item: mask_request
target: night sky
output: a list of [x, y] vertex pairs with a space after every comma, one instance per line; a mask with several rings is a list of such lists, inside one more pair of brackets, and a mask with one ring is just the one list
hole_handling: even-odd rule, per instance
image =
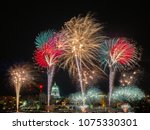
[[[137, 42], [143, 49], [142, 61], [140, 63], [142, 71], [143, 69], [142, 79], [139, 87], [143, 89], [145, 92], [150, 93], [150, 64], [149, 43], [149, 39], [150, 21], [148, 21], [150, 14], [150, 8], [147, 8], [147, 3], [143, 1], [138, 0], [134, 2], [122, 1], [119, 2], [114, 0], [111, 3], [110, 0], [90, 0], [70, 1], [70, 2], [63, 0], [55, 0], [55, 2], [45, 2], [43, 1], [39, 2], [37, 1], [33, 3], [27, 2], [21, 2], [17, 5], [14, 3], [6, 2], [0, 5], [5, 8], [3, 10], [1, 7], [0, 17], [1, 21], [0, 28], [1, 32], [0, 49], [0, 95], [15, 95], [14, 89], [10, 86], [8, 82], [7, 69], [12, 65], [17, 63], [28, 62], [33, 62], [33, 59], [32, 59], [35, 48], [34, 42], [36, 35], [42, 31], [49, 29], [54, 29], [58, 31], [62, 28], [63, 23], [80, 14], [84, 15], [90, 11], [95, 14], [96, 19], [103, 24], [104, 28], [104, 35], [111, 37], [119, 36], [123, 36], [131, 38]], [[54, 79], [60, 87], [62, 95], [67, 95], [77, 90], [73, 84], [72, 85], [67, 72], [62, 70], [57, 70], [56, 74]], [[101, 89], [107, 92], [108, 88], [106, 83], [106, 87], [101, 85]], [[42, 79], [46, 80], [46, 76], [42, 75]], [[106, 82], [109, 81], [106, 78]]]

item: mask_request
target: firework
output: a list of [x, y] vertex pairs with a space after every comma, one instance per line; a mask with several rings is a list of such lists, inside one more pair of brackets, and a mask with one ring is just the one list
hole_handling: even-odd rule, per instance
[[136, 47], [134, 46], [136, 45], [125, 38], [115, 38], [113, 39], [105, 40], [101, 46], [100, 51], [100, 60], [102, 64], [102, 66], [103, 64], [105, 69], [107, 66], [112, 67], [115, 71], [116, 69], [118, 70], [125, 69], [127, 67], [133, 68], [136, 64], [137, 66], [137, 60], [139, 60], [139, 55]]
[[95, 102], [100, 102], [101, 95], [104, 94], [97, 88], [93, 87], [88, 90], [86, 95], [88, 99], [88, 102], [92, 103]]
[[[89, 70], [85, 68], [82, 68], [81, 75], [82, 75], [83, 87], [85, 92], [88, 88], [89, 87], [95, 85], [98, 81], [99, 80], [103, 78], [104, 78], [102, 74], [101, 75], [101, 71], [97, 69], [93, 69]], [[75, 74], [74, 77], [74, 81], [78, 83], [80, 82], [80, 81], [77, 74]]]
[[65, 23], [63, 29], [62, 28], [62, 33], [64, 36], [65, 51], [62, 57], [63, 61], [62, 66], [69, 69], [69, 73], [73, 75], [73, 77], [76, 72], [78, 75], [78, 77], [80, 82], [80, 86], [83, 97], [84, 97], [84, 91], [82, 77], [82, 69], [83, 67], [89, 69], [95, 67], [96, 67], [95, 63], [97, 60], [96, 56], [97, 57], [99, 49], [99, 44], [103, 39], [104, 38], [101, 34], [102, 32], [102, 28], [101, 24], [97, 23], [95, 19], [90, 15], [89, 14], [84, 17], [78, 16], [79, 17], [74, 17], [69, 21]]
[[48, 44], [43, 45], [43, 47], [41, 48], [36, 50], [35, 52], [35, 56], [34, 56], [36, 61], [38, 65], [44, 68], [50, 67], [54, 65], [58, 62], [58, 58], [60, 57], [63, 52], [64, 51], [56, 49], [56, 46], [53, 44], [48, 43]]
[[[75, 93], [74, 93], [69, 96], [70, 101], [75, 104], [77, 105], [81, 105], [80, 106], [84, 103], [82, 103], [83, 99], [83, 97], [81, 93], [79, 92]], [[86, 101], [87, 100], [85, 94], [84, 97], [84, 101]]]
[[[42, 40], [40, 40], [40, 38], [38, 39], [38, 41], [44, 41], [46, 43], [42, 44], [42, 47], [37, 49], [37, 50], [35, 51], [34, 58], [36, 62], [40, 67], [47, 68], [47, 76], [48, 76], [48, 111], [49, 111], [49, 106], [50, 106], [50, 94], [51, 94], [51, 85], [52, 85], [52, 80], [54, 75], [55, 67], [58, 62], [60, 56], [63, 54], [63, 45], [62, 45], [62, 42], [60, 42], [61, 36], [60, 34], [57, 34], [56, 33], [52, 37], [48, 39], [48, 41], [46, 41], [46, 42], [43, 40], [45, 38], [47, 40], [45, 37], [50, 35], [43, 33], [40, 35], [41, 38], [43, 38]], [[43, 34], [44, 35], [45, 34], [46, 36], [43, 36], [43, 37], [41, 36]], [[38, 45], [41, 45], [40, 42], [39, 43]]]
[[125, 38], [115, 38], [113, 39], [105, 40], [103, 44], [101, 45], [100, 52], [100, 60], [102, 65], [104, 65], [104, 71], [106, 67], [109, 66], [109, 72], [110, 70], [109, 77], [109, 107], [110, 105], [111, 97], [113, 86], [114, 88], [115, 71], [118, 70], [129, 68], [133, 68], [136, 64], [137, 66], [137, 62], [139, 59], [139, 55], [137, 49], [133, 43]]
[[[86, 104], [90, 105], [91, 103], [100, 102], [100, 100], [102, 93], [98, 88], [93, 87], [89, 89], [85, 95], [84, 93], [84, 100]], [[71, 101], [71, 102], [76, 104], [77, 105], [82, 105], [80, 106], [84, 105], [82, 103], [83, 100], [82, 93], [78, 92], [77, 93], [71, 94], [69, 98]]]
[[128, 112], [128, 110], [132, 107], [127, 103], [125, 103], [121, 105], [121, 107], [123, 111], [124, 112]]
[[44, 31], [37, 35], [39, 36], [36, 36], [35, 43], [35, 44], [37, 48], [41, 48], [44, 44], [46, 44], [49, 39], [52, 38], [55, 33], [53, 30], [47, 30], [49, 31]]
[[137, 84], [137, 82], [139, 78], [139, 76], [142, 72], [139, 70], [134, 70], [136, 71], [126, 72], [122, 72], [121, 76], [119, 81], [121, 86], [123, 86], [134, 85], [136, 82]]
[[16, 65], [10, 68], [8, 72], [9, 72], [10, 77], [10, 81], [13, 86], [15, 87], [16, 95], [16, 99], [17, 113], [19, 110], [19, 97], [20, 91], [22, 87], [30, 84], [33, 83], [34, 80], [33, 75], [33, 70], [30, 65], [26, 64], [22, 64], [24, 65]]
[[112, 101], [115, 102], [127, 102], [131, 103], [132, 102], [138, 101], [145, 97], [145, 95], [143, 91], [137, 87], [136, 86], [132, 86], [120, 87], [122, 86], [119, 87], [114, 89], [113, 93], [112, 94]]

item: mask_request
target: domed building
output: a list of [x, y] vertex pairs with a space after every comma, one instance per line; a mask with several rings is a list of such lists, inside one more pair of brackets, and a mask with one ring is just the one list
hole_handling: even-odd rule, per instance
[[55, 99], [61, 98], [60, 94], [59, 87], [55, 82], [53, 86], [52, 85], [51, 96]]

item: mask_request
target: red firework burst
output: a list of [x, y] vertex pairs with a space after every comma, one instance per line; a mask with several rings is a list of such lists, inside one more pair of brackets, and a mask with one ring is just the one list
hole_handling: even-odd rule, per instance
[[58, 35], [54, 36], [53, 38], [49, 39], [49, 41], [45, 44], [42, 46], [42, 48], [36, 50], [34, 56], [35, 61], [36, 61], [39, 66], [44, 68], [51, 67], [51, 66], [56, 64], [58, 62], [58, 58], [63, 54], [62, 44], [63, 43], [59, 41]]
[[134, 60], [137, 54], [137, 51], [133, 43], [132, 45], [128, 40], [121, 38], [119, 38], [115, 44], [113, 46], [110, 51], [110, 56], [113, 63], [117, 63], [116, 62], [123, 65], [130, 63], [132, 63]]

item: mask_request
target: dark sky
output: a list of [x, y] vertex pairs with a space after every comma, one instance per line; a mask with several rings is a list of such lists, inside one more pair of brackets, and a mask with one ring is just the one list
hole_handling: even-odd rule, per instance
[[[22, 1], [16, 4], [15, 3], [6, 1], [5, 3], [0, 5], [5, 8], [1, 8], [0, 17], [1, 24], [0, 25], [1, 34], [0, 47], [0, 95], [7, 94], [14, 94], [13, 89], [9, 86], [6, 73], [8, 68], [12, 65], [16, 63], [25, 62], [32, 62], [33, 53], [34, 49], [35, 51], [34, 40], [37, 34], [43, 30], [52, 29], [60, 30], [64, 22], [67, 21], [74, 16], [76, 16], [79, 14], [85, 14], [90, 11], [95, 13], [95, 17], [98, 21], [102, 23], [104, 27], [104, 34], [111, 37], [118, 36], [125, 36], [131, 38], [137, 42], [143, 49], [143, 53], [142, 57], [141, 68], [144, 69], [143, 79], [141, 82], [141, 86], [146, 92], [150, 92], [149, 90], [150, 82], [149, 80], [150, 76], [150, 66], [149, 44], [149, 39], [150, 21], [148, 20], [150, 15], [149, 13], [150, 11], [149, 7], [147, 7], [148, 3], [138, 0], [132, 1], [120, 1], [120, 2], [113, 0], [111, 3], [110, 0], [86, 0], [74, 1], [70, 0], [70, 2], [63, 0], [55, 0], [55, 2], [50, 1], [51, 2], [37, 1], [33, 2], [35, 3], [25, 2]], [[55, 80], [61, 86], [62, 94], [67, 94], [71, 92], [75, 91], [75, 89], [68, 77], [67, 73], [61, 70], [56, 72]], [[101, 89], [106, 90], [106, 87]]]

